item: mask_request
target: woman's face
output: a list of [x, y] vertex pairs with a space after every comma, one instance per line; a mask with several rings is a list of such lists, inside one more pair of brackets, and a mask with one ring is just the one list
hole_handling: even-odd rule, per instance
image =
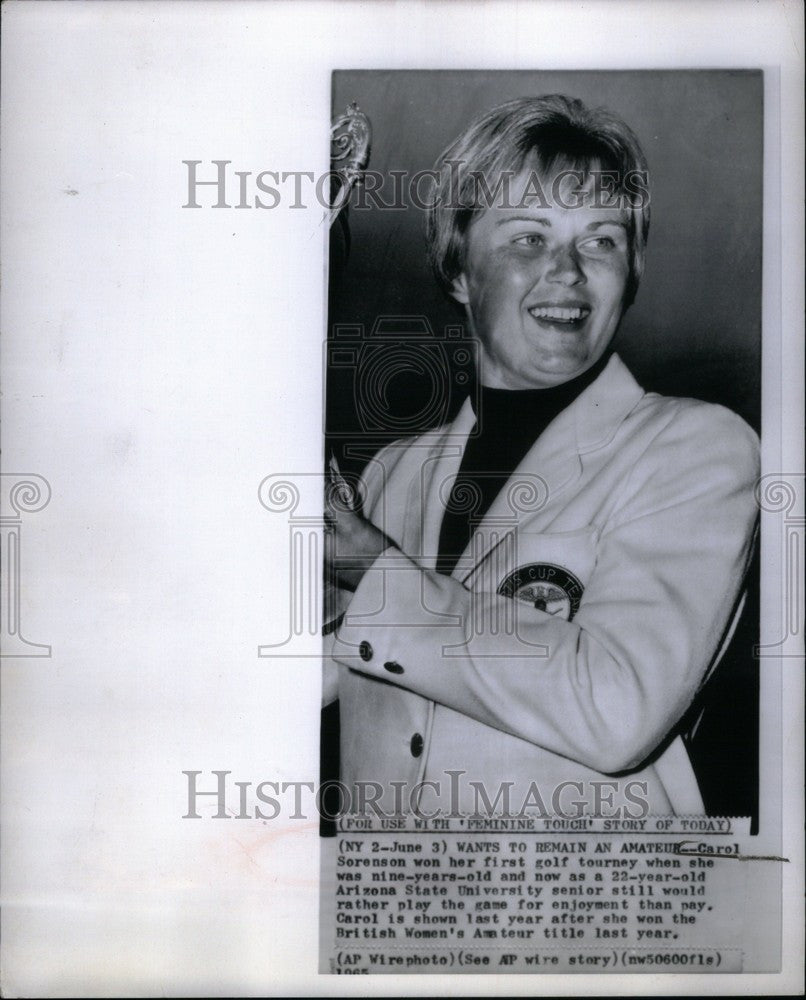
[[480, 342], [479, 375], [481, 384], [503, 388], [543, 388], [561, 384], [583, 373], [602, 356], [615, 334], [622, 315], [630, 268], [630, 250], [626, 211], [614, 203], [603, 207], [589, 186], [576, 190], [576, 197], [529, 196], [531, 171], [526, 168], [512, 181], [509, 197], [501, 197], [472, 221], [466, 236], [464, 269], [454, 283], [453, 296], [465, 306], [471, 331]]

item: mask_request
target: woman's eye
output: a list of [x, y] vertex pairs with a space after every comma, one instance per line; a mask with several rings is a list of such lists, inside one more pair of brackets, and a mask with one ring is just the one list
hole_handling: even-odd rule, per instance
[[523, 245], [533, 247], [542, 245], [544, 241], [542, 234], [536, 233], [529, 233], [516, 238], [514, 242]]
[[605, 251], [613, 249], [616, 247], [616, 242], [612, 237], [604, 236], [600, 236], [587, 241], [583, 245], [583, 246], [595, 251]]

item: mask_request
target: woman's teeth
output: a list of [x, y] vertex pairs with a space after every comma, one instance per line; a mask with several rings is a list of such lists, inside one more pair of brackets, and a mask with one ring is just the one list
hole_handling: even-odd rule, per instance
[[577, 307], [541, 307], [528, 310], [534, 318], [558, 322], [568, 322], [577, 321], [588, 315], [590, 310]]

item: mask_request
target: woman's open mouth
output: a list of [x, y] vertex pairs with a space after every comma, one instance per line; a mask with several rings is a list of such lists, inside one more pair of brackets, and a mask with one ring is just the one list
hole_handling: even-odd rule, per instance
[[560, 326], [572, 328], [581, 325], [591, 313], [590, 307], [583, 305], [560, 306], [556, 305], [538, 305], [528, 309], [529, 314], [540, 323], [555, 326]]

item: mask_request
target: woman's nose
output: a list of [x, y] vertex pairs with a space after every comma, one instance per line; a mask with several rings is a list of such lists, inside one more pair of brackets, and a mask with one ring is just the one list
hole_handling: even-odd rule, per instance
[[551, 256], [546, 274], [547, 281], [566, 285], [574, 285], [586, 281], [577, 253], [573, 247], [563, 247], [556, 250]]

